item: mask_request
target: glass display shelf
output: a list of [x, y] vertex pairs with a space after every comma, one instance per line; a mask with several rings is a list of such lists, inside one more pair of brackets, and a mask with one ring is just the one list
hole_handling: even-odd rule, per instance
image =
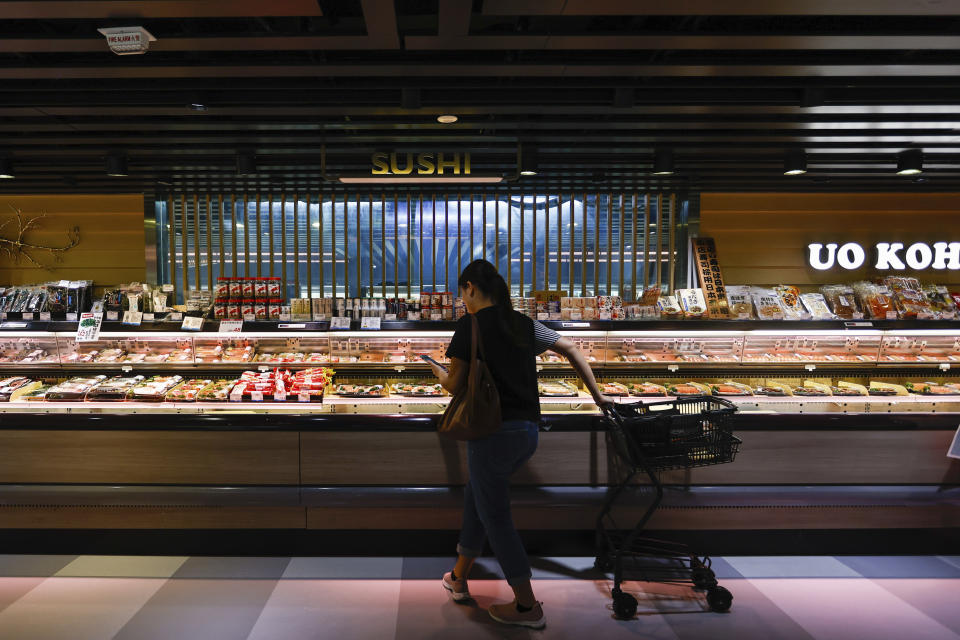
[[745, 336], [741, 361], [744, 364], [810, 364], [833, 365], [868, 364], [877, 362], [882, 334], [878, 331], [801, 331], [795, 332], [765, 331], [748, 331]]

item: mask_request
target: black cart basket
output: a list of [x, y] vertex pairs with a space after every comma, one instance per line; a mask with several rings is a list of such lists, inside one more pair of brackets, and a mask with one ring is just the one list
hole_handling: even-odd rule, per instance
[[[622, 581], [629, 579], [690, 585], [706, 592], [707, 603], [713, 611], [728, 611], [732, 602], [732, 594], [718, 585], [709, 557], [694, 554], [684, 545], [639, 536], [662, 500], [664, 492], [657, 472], [733, 462], [742, 442], [731, 433], [731, 421], [737, 407], [726, 399], [709, 396], [690, 396], [660, 402], [621, 404], [605, 407], [603, 422], [608, 431], [608, 440], [623, 470], [621, 481], [612, 488], [597, 520], [597, 568], [614, 574], [613, 601], [614, 611], [618, 618], [628, 619], [636, 615], [637, 599], [621, 590]], [[631, 529], [625, 530], [617, 525], [612, 516], [613, 507], [637, 496], [635, 478], [644, 473], [652, 483], [643, 493], [654, 496], [638, 523]]]

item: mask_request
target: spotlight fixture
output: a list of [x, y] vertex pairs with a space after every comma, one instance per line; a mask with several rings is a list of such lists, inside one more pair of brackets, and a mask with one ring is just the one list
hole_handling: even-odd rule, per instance
[[667, 148], [655, 149], [653, 175], [672, 175], [674, 172], [674, 159], [672, 149]]
[[205, 104], [194, 102], [187, 105], [188, 109], [192, 111], [199, 112], [204, 112], [208, 110], [208, 108]]
[[521, 143], [520, 168], [520, 176], [533, 176], [538, 174], [538, 153], [536, 147], [531, 143]]
[[256, 173], [257, 171], [256, 155], [251, 152], [242, 152], [237, 154], [236, 159], [236, 170], [238, 175], [251, 175]]
[[789, 176], [806, 174], [807, 170], [807, 161], [805, 152], [801, 150], [791, 150], [784, 155], [783, 164], [783, 174]]
[[0, 179], [11, 179], [15, 178], [15, 174], [12, 159], [8, 157], [0, 158]]
[[123, 153], [116, 152], [106, 155], [106, 172], [108, 176], [115, 177], [124, 177], [128, 175], [128, 171], [127, 156]]
[[458, 116], [451, 114], [443, 114], [437, 116], [437, 122], [444, 124], [450, 124], [454, 123], [458, 121]]
[[898, 154], [897, 171], [897, 175], [916, 175], [922, 173], [923, 169], [923, 153], [921, 149], [909, 149], [903, 151]]

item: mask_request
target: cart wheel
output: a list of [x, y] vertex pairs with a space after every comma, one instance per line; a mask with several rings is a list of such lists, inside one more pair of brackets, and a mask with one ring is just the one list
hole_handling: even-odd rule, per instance
[[630, 594], [619, 591], [614, 591], [613, 596], [613, 608], [616, 619], [627, 620], [632, 619], [636, 614], [638, 603], [636, 599]]
[[718, 585], [713, 571], [709, 569], [701, 567], [697, 567], [692, 570], [691, 575], [691, 579], [696, 589], [708, 590]]
[[599, 556], [595, 559], [594, 568], [602, 572], [610, 572], [613, 568], [613, 562], [609, 557], [604, 555], [605, 556]]
[[711, 610], [715, 612], [725, 612], [729, 610], [731, 606], [733, 598], [732, 594], [725, 588], [720, 586], [716, 586], [708, 589], [706, 596], [707, 602]]

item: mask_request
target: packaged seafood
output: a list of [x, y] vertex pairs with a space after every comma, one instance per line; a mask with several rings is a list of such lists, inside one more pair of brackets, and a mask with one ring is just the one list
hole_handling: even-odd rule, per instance
[[653, 397], [666, 396], [667, 394], [667, 388], [658, 384], [647, 382], [642, 382], [640, 383], [628, 383], [627, 386], [631, 395], [641, 397]]
[[737, 396], [752, 395], [753, 391], [751, 387], [747, 385], [730, 381], [719, 383], [714, 383], [710, 385], [710, 390], [712, 395], [723, 396]]
[[100, 363], [115, 363], [121, 361], [125, 354], [124, 350], [119, 348], [109, 348], [100, 350], [98, 354], [94, 357], [93, 362]]
[[190, 379], [175, 386], [166, 393], [164, 400], [170, 402], [195, 402], [201, 390], [212, 382], [210, 379]]
[[144, 380], [144, 376], [140, 375], [136, 376], [116, 376], [102, 382], [89, 390], [86, 395], [86, 401], [123, 401], [137, 384]]
[[551, 381], [542, 381], [538, 383], [539, 391], [540, 397], [575, 397], [579, 395], [579, 391], [573, 384], [560, 380], [553, 380]]
[[412, 397], [421, 397], [440, 396], [444, 395], [444, 391], [442, 387], [439, 383], [429, 383], [425, 382], [417, 383], [412, 383], [398, 382], [393, 385], [392, 392], [398, 395]]
[[727, 298], [730, 316], [732, 319], [753, 319], [754, 317], [750, 286], [738, 285], [731, 285], [726, 287]]
[[868, 390], [869, 395], [876, 396], [906, 396], [910, 394], [905, 387], [901, 385], [876, 381], [871, 381]]
[[763, 320], [782, 320], [785, 316], [780, 297], [775, 290], [753, 287], [751, 290], [751, 295], [756, 313], [757, 318]]
[[823, 293], [805, 293], [800, 295], [801, 302], [808, 313], [814, 320], [825, 320], [834, 319], [837, 317], [830, 311]]
[[856, 297], [853, 288], [847, 285], [824, 285], [820, 290], [834, 315], [840, 319], [849, 320], [858, 320], [863, 318], [863, 313], [858, 305]]
[[22, 364], [30, 364], [50, 362], [55, 362], [57, 358], [44, 349], [30, 349], [21, 353], [17, 361]]
[[[834, 395], [854, 395], [865, 396], [869, 395], [869, 391], [865, 386], [840, 380], [837, 384], [835, 389], [833, 389]], [[843, 393], [837, 393], [837, 389], [841, 390]]]
[[46, 400], [46, 394], [53, 386], [40, 383], [37, 383], [37, 387], [32, 384], [22, 387], [14, 392], [9, 401], [15, 401], [36, 402]]
[[618, 382], [608, 382], [600, 384], [601, 393], [608, 396], [626, 396], [630, 395], [630, 389], [625, 385]]
[[950, 296], [946, 286], [932, 285], [928, 285], [922, 288], [932, 312], [934, 319], [955, 319], [957, 316], [957, 308]]
[[689, 289], [677, 289], [676, 296], [681, 308], [683, 314], [685, 318], [699, 318], [707, 315], [707, 308], [702, 288], [691, 288]]
[[222, 402], [227, 401], [230, 392], [237, 380], [227, 379], [229, 380], [219, 380], [212, 382], [199, 391], [196, 397], [197, 401], [206, 402]]
[[789, 320], [795, 320], [808, 319], [809, 315], [802, 305], [800, 298], [800, 293], [798, 287], [787, 285], [777, 285], [774, 290], [779, 298], [780, 304], [783, 310], [784, 319]]
[[673, 396], [706, 395], [710, 395], [710, 388], [706, 385], [695, 382], [687, 382], [669, 385], [667, 388], [668, 393]]
[[45, 399], [51, 401], [76, 401], [83, 400], [87, 392], [106, 379], [105, 374], [91, 377], [76, 377], [69, 379], [50, 388], [46, 394]]
[[933, 317], [933, 313], [917, 278], [895, 276], [889, 276], [883, 279], [883, 284], [891, 291], [898, 317], [904, 318], [929, 319]]
[[858, 282], [853, 285], [853, 289], [860, 304], [871, 319], [897, 319], [897, 312], [889, 290], [885, 287], [866, 282]]
[[255, 354], [254, 347], [251, 345], [242, 346], [228, 347], [223, 350], [220, 360], [223, 362], [248, 362], [252, 361]]
[[336, 387], [335, 393], [342, 397], [384, 397], [385, 393], [385, 387], [381, 384], [341, 384]]
[[763, 385], [765, 386], [759, 386], [754, 388], [754, 393], [755, 395], [776, 397], [789, 395], [785, 389], [781, 386]]
[[160, 402], [164, 400], [167, 393], [183, 381], [182, 376], [176, 375], [161, 375], [159, 376], [153, 376], [139, 383], [131, 389], [128, 395], [129, 400], [137, 401]]
[[791, 390], [793, 396], [815, 397], [832, 395], [832, 393], [829, 389], [825, 389], [821, 386], [794, 385]]
[[[0, 402], [5, 402], [10, 401], [14, 393], [29, 385], [34, 384], [29, 378], [21, 377], [11, 377], [0, 380]], [[39, 382], [36, 382], [34, 388], [41, 386]]]
[[918, 383], [908, 382], [904, 386], [911, 392], [922, 395], [957, 395], [960, 390], [950, 386], [933, 382], [922, 382]]

